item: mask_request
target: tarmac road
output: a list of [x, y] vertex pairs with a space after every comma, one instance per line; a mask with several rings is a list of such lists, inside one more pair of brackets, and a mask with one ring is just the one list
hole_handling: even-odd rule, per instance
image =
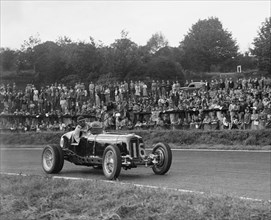
[[[126, 171], [122, 169], [119, 179], [122, 182], [180, 189], [215, 194], [224, 194], [232, 196], [266, 200], [271, 200], [271, 152], [255, 152], [233, 151], [209, 151], [173, 150], [173, 162], [170, 170], [167, 175], [162, 176], [154, 175], [151, 168], [140, 167]], [[1, 148], [0, 155], [0, 171], [10, 173], [21, 173], [39, 175], [44, 175], [41, 165], [41, 148], [34, 149], [10, 148]], [[66, 161], [65, 162], [63, 169], [58, 176], [78, 177], [94, 179], [105, 179], [102, 170], [96, 170], [90, 167], [76, 166]]]

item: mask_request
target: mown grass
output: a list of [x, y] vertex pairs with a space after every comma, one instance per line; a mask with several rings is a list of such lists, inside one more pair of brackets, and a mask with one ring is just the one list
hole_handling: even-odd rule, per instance
[[98, 180], [87, 181], [55, 179], [45, 176], [11, 176], [1, 175], [1, 190], [0, 194], [1, 200], [0, 219], [95, 219], [103, 220], [128, 219], [149, 219], [147, 220], [181, 219], [271, 219], [270, 207], [270, 203], [266, 201], [256, 202], [238, 199], [227, 196], [210, 195], [206, 194], [203, 195], [183, 193], [171, 190], [142, 188], [130, 185], [124, 185], [117, 182], [111, 183], [102, 182]]
[[[123, 131], [119, 131], [122, 133], [135, 133], [142, 136], [147, 146], [150, 147], [154, 143], [162, 141], [163, 142], [169, 143], [176, 148], [201, 148], [224, 149], [229, 149], [233, 150], [238, 149], [242, 150], [245, 149], [251, 150], [255, 149], [260, 150], [260, 149], [269, 150], [271, 149], [271, 129], [267, 130], [233, 130], [211, 131], [206, 131], [190, 130], [186, 131], [182, 130], [145, 130]], [[59, 142], [60, 138], [63, 133], [59, 132], [46, 132], [40, 133], [30, 132], [28, 133], [0, 133], [1, 144], [10, 145], [16, 144], [33, 145], [55, 144]]]

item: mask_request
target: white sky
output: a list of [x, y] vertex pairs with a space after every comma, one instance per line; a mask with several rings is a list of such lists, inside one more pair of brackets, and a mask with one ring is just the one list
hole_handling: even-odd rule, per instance
[[257, 31], [266, 18], [270, 16], [270, 0], [238, 1], [168, 1], [95, 1], [58, 1], [54, 0], [48, 1], [22, 1], [1, 0], [1, 33], [0, 46], [19, 50], [24, 40], [26, 40], [31, 36], [39, 35], [43, 43], [48, 40], [55, 41], [60, 36], [67, 36], [76, 41], [84, 41], [89, 42], [89, 36], [92, 36], [96, 42], [100, 41], [107, 45], [113, 43], [115, 39], [119, 39], [121, 35], [121, 30], [125, 29], [129, 33], [128, 37], [133, 41], [139, 45], [145, 45], [154, 33], [161, 32], [169, 42], [170, 46], [177, 47], [192, 26], [200, 19], [206, 19], [211, 16], [218, 17], [222, 23], [224, 28], [231, 32], [234, 39], [236, 39], [241, 52], [247, 51], [252, 45], [253, 40], [257, 35]]

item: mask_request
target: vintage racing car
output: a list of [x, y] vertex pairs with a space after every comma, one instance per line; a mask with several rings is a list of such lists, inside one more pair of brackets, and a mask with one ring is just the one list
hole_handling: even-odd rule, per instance
[[44, 147], [42, 154], [42, 166], [44, 171], [49, 174], [58, 173], [62, 170], [64, 164], [64, 160], [66, 160], [77, 165], [90, 166], [103, 169], [103, 173], [107, 179], [112, 180], [116, 179], [119, 175], [122, 167], [124, 170], [135, 168], [139, 165], [143, 165], [147, 167], [152, 167], [153, 173], [160, 175], [167, 173], [170, 168], [172, 161], [172, 153], [168, 144], [162, 142], [154, 144], [151, 154], [146, 154], [145, 146], [141, 137], [135, 134], [106, 133], [103, 131], [99, 131], [95, 130], [83, 135], [80, 139], [79, 143], [74, 142], [73, 131], [68, 132], [61, 136], [60, 145], [48, 145]]

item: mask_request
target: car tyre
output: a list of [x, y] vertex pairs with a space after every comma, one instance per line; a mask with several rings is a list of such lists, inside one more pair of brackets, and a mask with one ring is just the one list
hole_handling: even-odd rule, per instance
[[168, 144], [164, 143], [156, 143], [152, 151], [152, 153], [159, 156], [157, 160], [158, 160], [158, 163], [153, 165], [153, 167], [152, 168], [154, 173], [158, 175], [163, 175], [166, 173], [167, 173], [171, 166], [172, 160], [172, 153], [171, 149]]
[[121, 160], [121, 155], [120, 151], [118, 147], [114, 145], [111, 145], [107, 146], [103, 154], [103, 163], [102, 161], [103, 172], [105, 176], [108, 180], [114, 180], [118, 178], [119, 174], [120, 174], [122, 161]]
[[63, 152], [61, 147], [57, 145], [48, 145], [44, 147], [42, 154], [42, 166], [44, 171], [49, 174], [58, 173], [62, 170], [64, 163], [64, 159]]

